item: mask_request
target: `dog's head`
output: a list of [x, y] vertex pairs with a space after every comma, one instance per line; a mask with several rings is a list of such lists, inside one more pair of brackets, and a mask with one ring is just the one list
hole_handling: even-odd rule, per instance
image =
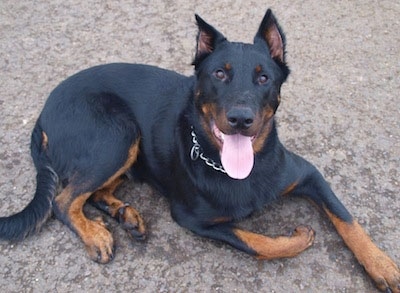
[[280, 88], [290, 72], [285, 62], [285, 38], [272, 12], [267, 10], [252, 44], [229, 42], [220, 32], [196, 15], [198, 30], [196, 54], [193, 64], [196, 70], [197, 82], [195, 90], [195, 101], [196, 109], [200, 114], [202, 126], [212, 142], [219, 150], [223, 167], [230, 177], [238, 179], [246, 178], [251, 172], [254, 162], [254, 155], [262, 149], [271, 129], [274, 115], [280, 102]]

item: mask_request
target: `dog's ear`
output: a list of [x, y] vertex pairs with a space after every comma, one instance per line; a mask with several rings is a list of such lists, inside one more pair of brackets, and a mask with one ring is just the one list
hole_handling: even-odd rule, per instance
[[285, 46], [286, 44], [284, 35], [275, 17], [270, 9], [268, 9], [261, 23], [257, 33], [254, 39], [254, 43], [265, 42], [269, 49], [271, 57], [275, 60], [282, 64], [285, 64]]
[[198, 27], [197, 42], [195, 58], [192, 64], [195, 65], [196, 70], [202, 60], [215, 50], [216, 46], [227, 39], [213, 27], [204, 21], [201, 17], [196, 14], [195, 15]]

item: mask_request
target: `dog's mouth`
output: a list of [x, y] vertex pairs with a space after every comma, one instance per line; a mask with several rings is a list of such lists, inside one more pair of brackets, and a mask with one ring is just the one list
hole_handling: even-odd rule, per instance
[[250, 174], [253, 168], [254, 164], [254, 157], [253, 142], [257, 135], [251, 136], [247, 136], [243, 134], [239, 133], [231, 134], [226, 134], [217, 127], [215, 123], [213, 123], [212, 128], [213, 133], [219, 145], [220, 149], [220, 157], [222, 165], [227, 173], [231, 178], [238, 179], [243, 179], [247, 178]]

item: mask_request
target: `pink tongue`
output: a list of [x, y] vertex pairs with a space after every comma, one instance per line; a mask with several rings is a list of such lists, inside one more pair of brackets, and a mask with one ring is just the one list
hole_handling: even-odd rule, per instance
[[247, 177], [250, 173], [253, 167], [254, 163], [254, 155], [252, 146], [251, 137], [244, 136], [239, 134], [234, 135], [223, 135], [223, 145], [221, 153], [221, 162], [225, 170], [230, 177], [236, 179], [243, 179]]

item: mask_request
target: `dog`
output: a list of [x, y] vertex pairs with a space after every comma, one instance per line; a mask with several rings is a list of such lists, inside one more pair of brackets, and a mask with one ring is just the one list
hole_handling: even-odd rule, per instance
[[285, 36], [273, 13], [268, 9], [251, 44], [228, 41], [220, 32], [196, 15], [198, 30], [196, 51], [193, 63], [195, 74], [189, 77], [167, 70], [147, 65], [129, 64], [110, 64], [93, 67], [69, 77], [52, 91], [34, 127], [31, 142], [31, 153], [37, 172], [37, 187], [34, 197], [25, 209], [15, 215], [0, 218], [0, 238], [11, 240], [20, 240], [38, 230], [52, 212], [81, 238], [91, 259], [100, 263], [108, 263], [114, 256], [114, 245], [112, 236], [101, 219], [89, 220], [83, 212], [84, 203], [89, 202], [120, 222], [129, 235], [138, 240], [146, 239], [145, 223], [136, 209], [114, 197], [114, 192], [126, 174], [149, 183], [169, 200], [172, 218], [180, 225], [199, 235], [222, 241], [261, 260], [294, 257], [312, 245], [316, 233], [309, 226], [297, 226], [291, 235], [272, 238], [238, 228], [235, 223], [271, 202], [287, 195], [306, 197], [312, 201], [328, 216], [347, 245], [380, 289], [389, 292], [400, 292], [400, 272], [396, 264], [370, 240], [366, 233], [334, 194], [322, 176], [312, 164], [285, 149], [278, 138], [274, 117], [281, 99], [281, 86], [288, 77], [289, 69], [285, 60]]

